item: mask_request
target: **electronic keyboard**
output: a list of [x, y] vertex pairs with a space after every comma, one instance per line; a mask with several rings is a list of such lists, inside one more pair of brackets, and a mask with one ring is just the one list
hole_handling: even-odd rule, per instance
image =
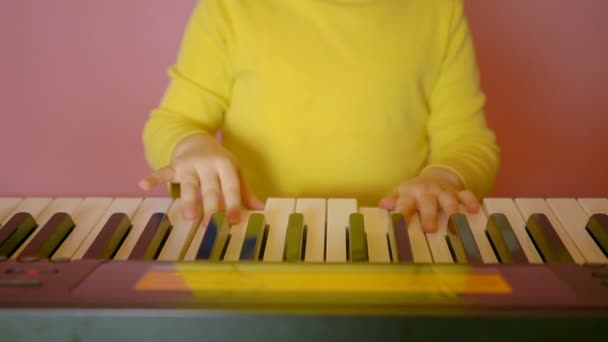
[[444, 338], [475, 340], [535, 340], [543, 338], [607, 337], [608, 325], [608, 198], [486, 198], [479, 213], [469, 213], [463, 208], [451, 217], [440, 216], [438, 232], [424, 233], [417, 215], [411, 218], [379, 208], [359, 206], [354, 198], [269, 198], [261, 211], [247, 211], [240, 223], [231, 226], [222, 212], [188, 221], [181, 214], [180, 198], [34, 198], [0, 198], [0, 329], [3, 342], [47, 337], [52, 340], [222, 340], [392, 340]]

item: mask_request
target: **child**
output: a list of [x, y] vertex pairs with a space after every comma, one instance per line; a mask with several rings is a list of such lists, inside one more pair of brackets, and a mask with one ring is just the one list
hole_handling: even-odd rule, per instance
[[[438, 212], [442, 209], [448, 216], [462, 205], [473, 213], [479, 209], [479, 200], [491, 190], [498, 168], [499, 153], [494, 134], [487, 126], [484, 111], [484, 95], [480, 89], [473, 45], [461, 0], [202, 0], [196, 8], [187, 27], [177, 63], [169, 70], [172, 79], [160, 106], [153, 111], [144, 128], [143, 140], [148, 161], [156, 171], [141, 181], [140, 187], [149, 189], [168, 182], [180, 183], [185, 216], [193, 218], [201, 206], [206, 214], [225, 209], [231, 222], [239, 222], [241, 205], [260, 210], [266, 197], [340, 197], [357, 198], [360, 205], [379, 206], [406, 214], [419, 213], [424, 231], [435, 231]], [[221, 130], [222, 144], [213, 137]]]

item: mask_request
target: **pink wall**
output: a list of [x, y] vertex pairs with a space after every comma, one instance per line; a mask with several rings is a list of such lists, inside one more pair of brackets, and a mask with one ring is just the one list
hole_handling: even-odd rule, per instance
[[[141, 128], [150, 110], [157, 104], [166, 84], [166, 69], [174, 61], [183, 27], [196, 0], [168, 1], [164, 0], [48, 1], [21, 0], [0, 2], [0, 93], [2, 97], [0, 120], [0, 196], [78, 195], [83, 196], [143, 196], [136, 186], [137, 180], [147, 172], [140, 141]], [[608, 32], [608, 22], [603, 18], [608, 11], [608, 1], [577, 0], [470, 0], [467, 4], [480, 58], [484, 86], [489, 98], [488, 113], [490, 124], [497, 132], [503, 155], [502, 169], [493, 196], [608, 196], [608, 141], [605, 132], [608, 127], [608, 105], [605, 82], [608, 78], [608, 47], [605, 36]]]

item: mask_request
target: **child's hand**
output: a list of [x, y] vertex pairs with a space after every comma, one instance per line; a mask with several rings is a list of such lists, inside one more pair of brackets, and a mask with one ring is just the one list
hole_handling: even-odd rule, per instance
[[476, 212], [480, 209], [480, 204], [477, 198], [470, 190], [466, 190], [456, 175], [446, 169], [436, 168], [428, 168], [418, 176], [411, 180], [400, 184], [394, 191], [394, 192], [381, 200], [380, 206], [386, 209], [403, 213], [407, 219], [418, 210], [422, 226], [424, 232], [434, 232], [438, 229], [437, 224], [438, 211], [443, 210], [448, 217], [452, 214], [458, 212], [459, 206], [462, 203], [466, 209], [472, 212]]
[[229, 221], [234, 224], [241, 220], [241, 203], [252, 209], [262, 209], [263, 205], [250, 190], [240, 173], [236, 162], [232, 155], [219, 143], [213, 137], [201, 134], [187, 137], [175, 148], [171, 164], [158, 170], [140, 181], [140, 187], [147, 191], [161, 184], [166, 184], [170, 182], [180, 183], [184, 216], [193, 220], [198, 214], [201, 198], [203, 203], [204, 215], [210, 215], [225, 208]]

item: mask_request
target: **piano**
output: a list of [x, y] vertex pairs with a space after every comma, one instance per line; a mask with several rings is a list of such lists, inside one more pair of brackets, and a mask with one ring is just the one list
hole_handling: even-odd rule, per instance
[[269, 198], [263, 211], [249, 211], [238, 225], [230, 225], [222, 213], [190, 220], [182, 218], [180, 198], [62, 198], [30, 197], [26, 198], [0, 198], [0, 335], [2, 341], [41, 340], [97, 341], [118, 340], [166, 341], [170, 340], [325, 341], [398, 341], [443, 338], [474, 340], [606, 339], [608, 331], [608, 198], [486, 198], [479, 213], [460, 212], [449, 217], [441, 216], [438, 232], [423, 233], [418, 217], [408, 218], [379, 208], [359, 206], [354, 198]]

